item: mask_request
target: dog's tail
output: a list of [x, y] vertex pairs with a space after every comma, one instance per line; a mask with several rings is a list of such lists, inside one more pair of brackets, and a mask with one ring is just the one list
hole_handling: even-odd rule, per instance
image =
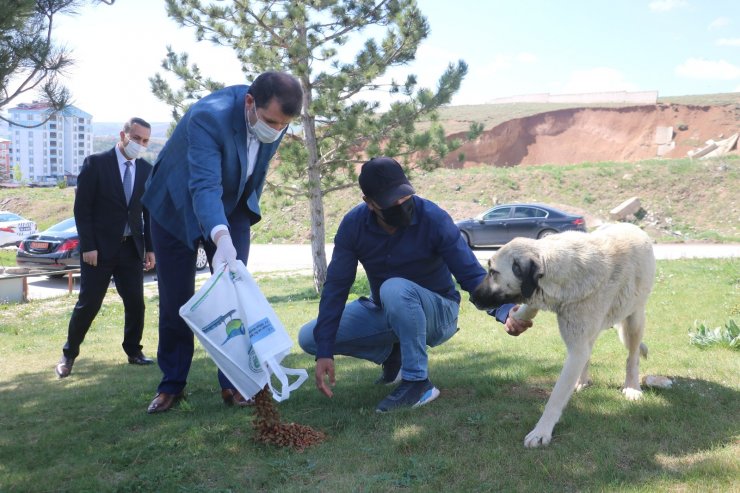
[[640, 344], [639, 348], [640, 354], [643, 358], [647, 359], [648, 355], [648, 348], [644, 343], [640, 343]]

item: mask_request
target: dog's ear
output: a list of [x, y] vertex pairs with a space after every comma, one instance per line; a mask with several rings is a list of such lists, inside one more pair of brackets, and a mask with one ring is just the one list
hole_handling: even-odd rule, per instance
[[527, 257], [527, 258], [515, 260], [512, 266], [512, 271], [516, 277], [522, 281], [521, 288], [521, 292], [524, 298], [530, 298], [538, 287], [538, 282], [543, 276], [542, 267], [539, 261], [534, 257]]

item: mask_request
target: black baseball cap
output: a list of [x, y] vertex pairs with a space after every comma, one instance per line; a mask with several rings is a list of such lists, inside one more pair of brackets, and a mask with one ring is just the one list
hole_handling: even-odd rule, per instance
[[359, 185], [364, 195], [374, 201], [383, 209], [390, 207], [401, 198], [415, 193], [400, 164], [394, 159], [387, 157], [375, 157], [363, 164], [359, 177]]

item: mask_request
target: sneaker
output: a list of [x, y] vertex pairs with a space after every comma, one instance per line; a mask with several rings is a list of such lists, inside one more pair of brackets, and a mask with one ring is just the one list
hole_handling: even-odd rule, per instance
[[399, 343], [395, 343], [390, 354], [382, 364], [382, 372], [380, 377], [374, 382], [375, 384], [394, 385], [401, 381], [401, 356], [400, 345]]
[[438, 397], [440, 392], [428, 378], [422, 381], [411, 381], [403, 380], [396, 389], [378, 404], [375, 412], [382, 413], [403, 408], [416, 408], [424, 405], [432, 401]]

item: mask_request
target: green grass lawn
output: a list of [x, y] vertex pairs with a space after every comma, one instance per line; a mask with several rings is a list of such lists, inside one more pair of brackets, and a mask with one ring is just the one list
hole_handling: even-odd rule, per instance
[[[180, 408], [158, 416], [144, 413], [160, 378], [159, 368], [128, 365], [121, 347], [123, 311], [119, 297], [111, 291], [86, 340], [70, 378], [59, 381], [52, 370], [60, 355], [74, 296], [0, 307], [0, 492], [227, 491], [364, 491], [472, 492], [477, 491], [740, 491], [740, 353], [722, 348], [690, 346], [688, 334], [696, 319], [713, 328], [740, 318], [740, 260], [660, 260], [655, 289], [649, 303], [646, 342], [650, 349], [649, 359], [641, 361], [641, 374], [665, 375], [675, 380], [671, 390], [647, 390], [642, 401], [629, 402], [620, 395], [626, 354], [614, 330], [602, 334], [592, 356], [593, 387], [572, 397], [547, 449], [524, 449], [523, 437], [534, 427], [562, 366], [565, 351], [552, 314], [540, 313], [534, 328], [517, 338], [509, 337], [493, 319], [464, 302], [459, 323], [461, 331], [445, 345], [430, 350], [430, 377], [442, 393], [436, 401], [420, 409], [378, 416], [373, 409], [389, 390], [372, 384], [380, 368], [367, 362], [337, 356], [337, 383], [333, 400], [321, 396], [313, 386], [313, 359], [295, 347], [285, 366], [308, 368], [311, 379], [278, 407], [284, 420], [309, 425], [328, 434], [327, 442], [300, 452], [253, 443], [252, 410], [226, 408], [220, 401], [215, 367], [198, 344], [188, 386], [189, 398]], [[300, 325], [316, 315], [318, 303], [309, 276], [274, 274], [255, 277], [294, 339]], [[154, 357], [157, 343], [157, 292], [148, 293], [144, 352]], [[365, 293], [366, 279], [359, 279], [352, 296]]]

